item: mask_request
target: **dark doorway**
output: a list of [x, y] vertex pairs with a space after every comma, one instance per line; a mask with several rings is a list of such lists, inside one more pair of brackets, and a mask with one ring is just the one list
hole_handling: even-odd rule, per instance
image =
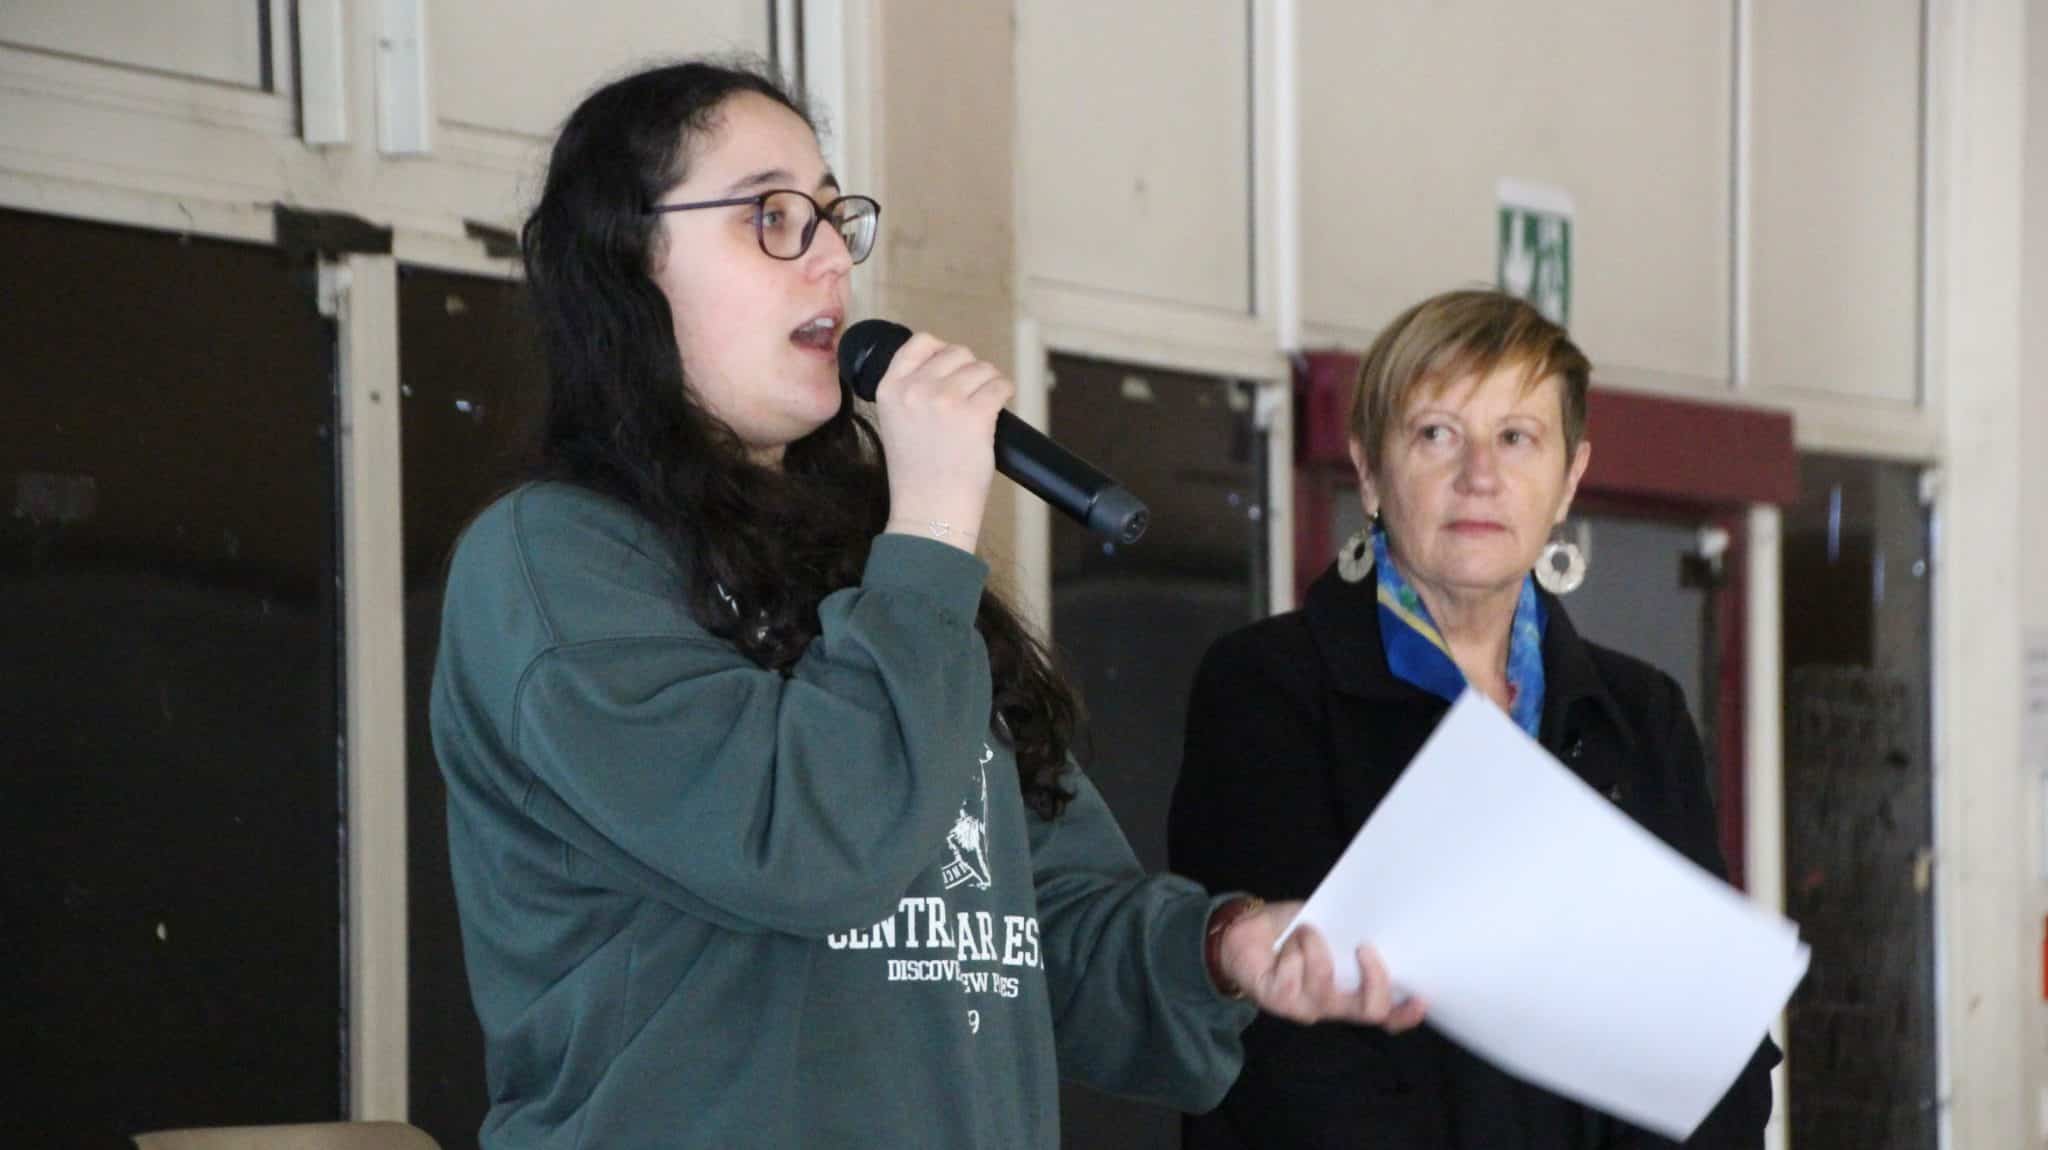
[[1811, 971], [1788, 1009], [1791, 1142], [1798, 1147], [1866, 1150], [1931, 1150], [1938, 1142], [1932, 873], [1933, 809], [1931, 758], [1931, 590], [1929, 517], [1920, 498], [1920, 470], [1910, 465], [1811, 455], [1801, 461], [1802, 500], [1787, 512], [1783, 523], [1785, 908], [1813, 949]]
[[316, 311], [312, 265], [291, 265], [276, 249], [0, 211], [0, 370], [6, 373], [6, 417], [0, 420], [0, 568], [0, 837], [9, 847], [0, 875], [0, 921], [10, 957], [0, 968], [0, 1035], [22, 1069], [0, 1122], [11, 1145], [126, 1148], [133, 1132], [180, 1126], [333, 1120], [345, 1114], [343, 923], [334, 330]]
[[[1256, 426], [1253, 384], [1055, 354], [1048, 423], [1063, 444], [1117, 478], [1150, 506], [1151, 524], [1143, 540], [1132, 546], [1113, 545], [1055, 514], [1052, 537], [1053, 637], [1090, 710], [1083, 760], [1146, 868], [1165, 868], [1165, 819], [1180, 762], [1187, 693], [1200, 657], [1214, 638], [1263, 616], [1268, 611], [1268, 530], [1264, 509], [1268, 469], [1265, 434]], [[1062, 1094], [1064, 1145], [1169, 1150], [1179, 1146], [1179, 1115], [1068, 1084]]]

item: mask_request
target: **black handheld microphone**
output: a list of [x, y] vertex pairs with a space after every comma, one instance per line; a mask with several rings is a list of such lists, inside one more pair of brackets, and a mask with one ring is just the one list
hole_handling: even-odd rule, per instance
[[[996, 470], [1092, 531], [1126, 544], [1138, 541], [1149, 523], [1147, 506], [1110, 477], [1097, 470], [1009, 411], [999, 413], [994, 442]], [[908, 328], [886, 320], [870, 319], [853, 324], [840, 337], [838, 357], [842, 381], [860, 398], [871, 402], [894, 354], [912, 334]]]

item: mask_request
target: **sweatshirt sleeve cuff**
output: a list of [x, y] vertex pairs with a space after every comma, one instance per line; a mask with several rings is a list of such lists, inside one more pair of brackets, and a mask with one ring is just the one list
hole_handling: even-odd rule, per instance
[[977, 555], [938, 541], [905, 534], [885, 533], [875, 538], [869, 553], [861, 584], [867, 589], [908, 591], [932, 600], [947, 614], [970, 625], [975, 618], [989, 568]]
[[1183, 1001], [1218, 1011], [1240, 1027], [1249, 1023], [1257, 1012], [1256, 1004], [1249, 1000], [1226, 996], [1211, 979], [1207, 961], [1207, 929], [1214, 912], [1228, 901], [1242, 896], [1244, 892], [1223, 892], [1206, 897], [1197, 896], [1186, 899], [1179, 910], [1185, 924], [1178, 927], [1183, 936], [1190, 933], [1193, 937], [1174, 946], [1176, 968], [1172, 976], [1172, 985], [1176, 986]]

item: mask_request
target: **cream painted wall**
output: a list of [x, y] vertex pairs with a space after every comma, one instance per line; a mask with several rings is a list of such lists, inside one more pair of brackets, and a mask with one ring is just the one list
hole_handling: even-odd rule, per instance
[[[74, 17], [42, 22], [51, 47], [8, 46], [0, 36], [0, 87], [7, 89], [7, 114], [0, 117], [0, 205], [259, 240], [270, 238], [272, 204], [342, 211], [394, 226], [400, 260], [477, 268], [494, 266], [465, 234], [465, 220], [511, 228], [531, 201], [541, 171], [545, 139], [579, 94], [646, 57], [652, 44], [664, 55], [739, 49], [766, 54], [767, 0], [696, 0], [685, 8], [650, 0], [606, 7], [619, 18], [592, 21], [589, 8], [557, 0], [521, 0], [516, 12], [484, 0], [430, 0], [425, 40], [434, 128], [429, 156], [388, 158], [377, 151], [379, 4], [359, 0], [342, 5], [339, 103], [349, 123], [345, 142], [312, 148], [298, 138], [297, 92], [268, 93], [79, 58], [103, 53], [103, 36]], [[254, 5], [236, 5], [243, 36], [256, 22]]]
[[2048, 9], [2037, 4], [2028, 11], [2028, 100], [2024, 250], [2022, 408], [2020, 419], [2025, 444], [2020, 536], [2024, 546], [2023, 617], [2033, 627], [2048, 628], [2048, 442], [2042, 438], [2048, 431]]
[[1245, 0], [1026, 0], [1015, 5], [1020, 213], [1025, 240], [1020, 256], [1024, 274], [1033, 282], [1076, 287], [1242, 315], [1252, 311], [1249, 3]]
[[443, 122], [543, 139], [550, 136], [578, 99], [598, 83], [640, 65], [675, 56], [705, 52], [765, 53], [769, 46], [769, 0], [723, 0], [677, 4], [669, 0], [606, 0], [600, 10], [578, 0], [428, 0], [430, 47], [438, 118]]
[[[1007, 5], [946, 0], [891, 0], [871, 6], [874, 20], [868, 81], [872, 121], [862, 127], [876, 163], [873, 185], [884, 206], [882, 240], [875, 258], [873, 297], [862, 309], [960, 343], [1014, 375], [1015, 198], [1012, 167], [1017, 99], [1013, 27]], [[998, 477], [981, 530], [981, 553], [991, 561], [995, 579], [1008, 585], [1013, 565], [1015, 487]]]
[[1731, 3], [1702, 1], [1679, 4], [1498, 0], [1445, 4], [1300, 0], [1302, 314], [1312, 340], [1355, 343], [1407, 305], [1438, 290], [1495, 281], [1497, 182], [1504, 178], [1558, 186], [1575, 198], [1572, 327], [1605, 374], [1677, 376], [1697, 388], [1725, 387], [1728, 365]]
[[[2018, 423], [2022, 430], [2020, 518], [2015, 530], [2022, 548], [2019, 617], [2038, 634], [2048, 633], [2048, 454], [2040, 439], [2048, 427], [2048, 9], [2037, 3], [2028, 10], [2027, 93], [2022, 310], [2021, 411]], [[2025, 1034], [2028, 1084], [2038, 1118], [2048, 1107], [2048, 1006], [2037, 1000], [2029, 1003]], [[2043, 793], [2041, 772], [2048, 764], [2038, 750], [2021, 778], [2028, 811], [2040, 813], [2048, 795]], [[2048, 920], [2048, 878], [2037, 861], [2033, 870], [2026, 927]], [[2037, 813], [2026, 818], [2025, 858], [2036, 861], [2044, 856], [2048, 817]], [[2048, 1143], [2048, 1129], [2034, 1132]]]
[[261, 86], [263, 43], [255, 4], [248, 0], [155, 0], [147, 4], [124, 3], [119, 0], [9, 0], [0, 6], [0, 43], [62, 52], [97, 61], [152, 69], [165, 73], [253, 89]]
[[1753, 4], [1751, 203], [1750, 387], [1760, 393], [1794, 390], [1912, 405], [1918, 398], [1921, 26], [1921, 0], [1829, 0], [1795, 3], [1760, 0]]
[[2040, 968], [2041, 926], [2033, 783], [2021, 770], [2018, 618], [2037, 591], [2024, 581], [2022, 536], [2034, 529], [2022, 521], [2023, 246], [2026, 200], [2028, 0], [1973, 0], [1936, 6], [1931, 35], [1929, 249], [1932, 274], [1929, 382], [1938, 398], [1941, 456], [1935, 594], [1937, 865], [1936, 878], [1950, 1146], [1986, 1150], [2041, 1145]]

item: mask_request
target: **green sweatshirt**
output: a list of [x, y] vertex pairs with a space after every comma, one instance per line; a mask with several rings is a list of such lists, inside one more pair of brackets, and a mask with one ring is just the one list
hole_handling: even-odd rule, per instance
[[448, 785], [450, 847], [472, 993], [486, 1038], [490, 1111], [481, 1136], [486, 1147], [1056, 1147], [1058, 1077], [1195, 1111], [1212, 1107], [1235, 1077], [1250, 1007], [1218, 997], [1204, 971], [1201, 939], [1213, 900], [1188, 880], [1144, 875], [1099, 795], [1077, 771], [1069, 779], [1079, 796], [1058, 820], [1040, 820], [1023, 805], [1012, 754], [989, 731], [991, 688], [985, 647], [972, 621], [987, 569], [973, 556], [933, 541], [890, 535], [876, 540], [861, 581], [820, 603], [822, 633], [788, 674], [762, 669], [698, 626], [685, 606], [685, 575], [648, 522], [610, 500], [572, 487], [538, 484], [501, 498], [468, 529], [452, 562], [430, 710], [434, 745]]

